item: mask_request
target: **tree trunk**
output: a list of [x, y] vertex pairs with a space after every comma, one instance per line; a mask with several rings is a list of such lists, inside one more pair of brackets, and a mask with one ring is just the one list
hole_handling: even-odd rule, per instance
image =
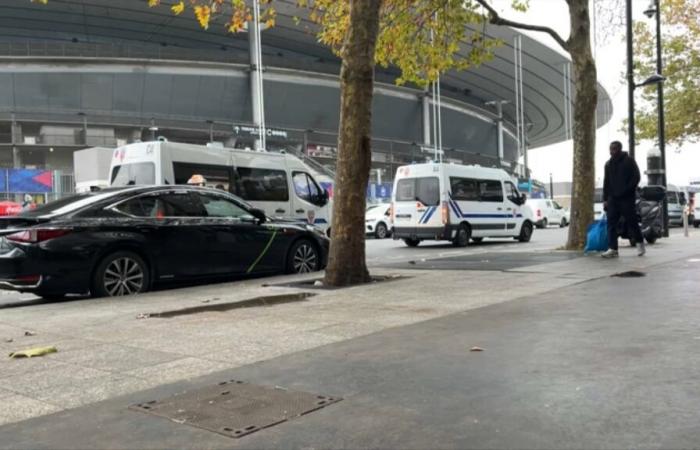
[[331, 247], [324, 283], [330, 286], [343, 286], [368, 282], [370, 278], [365, 261], [365, 223], [366, 191], [369, 178], [371, 159], [371, 116], [375, 51], [378, 29], [381, 0], [350, 0], [350, 23], [342, 50], [342, 62], [340, 78], [341, 88], [341, 103], [336, 177], [334, 185], [334, 200], [331, 228]]
[[589, 0], [569, 0], [571, 34], [568, 42], [570, 54], [573, 61], [575, 93], [574, 104], [573, 137], [574, 149], [571, 218], [566, 248], [570, 250], [580, 250], [585, 246], [587, 228], [594, 218], [593, 206], [595, 183], [595, 154], [596, 132], [595, 116], [597, 103], [597, 74], [595, 62], [591, 54], [590, 37]]

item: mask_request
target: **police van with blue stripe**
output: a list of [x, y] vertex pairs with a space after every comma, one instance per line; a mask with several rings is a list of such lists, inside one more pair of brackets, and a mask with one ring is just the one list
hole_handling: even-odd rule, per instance
[[207, 146], [161, 141], [135, 143], [116, 148], [113, 153], [110, 170], [110, 186], [186, 184], [195, 175], [203, 178], [205, 186], [230, 192], [247, 201], [254, 207], [263, 210], [268, 217], [311, 224], [324, 231], [329, 231], [332, 208], [328, 193], [317, 181], [314, 172], [296, 156], [283, 153], [226, 148], [222, 146]]
[[479, 242], [485, 238], [514, 238], [522, 242], [529, 242], [533, 233], [532, 212], [525, 205], [526, 196], [520, 193], [512, 179], [505, 170], [445, 163], [425, 163], [399, 167], [396, 174], [392, 198], [393, 232], [394, 239], [403, 239], [407, 246], [415, 247], [423, 240], [447, 240], [459, 247], [467, 246], [470, 241]]

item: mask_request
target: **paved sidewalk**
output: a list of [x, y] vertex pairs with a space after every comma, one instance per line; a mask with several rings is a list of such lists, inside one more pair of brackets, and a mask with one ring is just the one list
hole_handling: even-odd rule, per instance
[[[0, 359], [0, 425], [77, 407], [174, 382], [194, 379], [217, 371], [229, 369], [386, 330], [524, 297], [560, 299], [560, 291], [568, 286], [623, 270], [642, 269], [674, 260], [687, 260], [700, 252], [700, 239], [675, 237], [651, 249], [648, 258], [635, 258], [631, 249], [623, 250], [623, 259], [605, 262], [593, 256], [506, 271], [397, 271], [376, 269], [375, 273], [402, 274], [411, 278], [334, 291], [320, 291], [261, 286], [290, 278], [257, 280], [153, 293], [135, 298], [86, 300], [0, 309], [0, 350], [6, 353], [35, 345], [57, 345], [58, 353], [30, 360]], [[263, 295], [275, 295], [302, 291], [318, 293], [306, 301], [268, 307], [240, 309], [224, 312], [208, 312], [165, 319], [157, 318], [138, 319], [139, 315], [196, 306], [231, 303]], [[31, 330], [36, 336], [24, 336], [24, 330]]]
[[[392, 329], [350, 340], [109, 400], [94, 405], [2, 427], [1, 448], [472, 448], [694, 448], [700, 441], [700, 378], [696, 375], [700, 364], [700, 310], [697, 303], [697, 276], [700, 258], [685, 259], [649, 269], [645, 278], [625, 279], [607, 277], [562, 288], [552, 292], [447, 315], [441, 318]], [[344, 397], [344, 401], [302, 417], [237, 440], [125, 409], [129, 404], [167, 396], [232, 378], [268, 385]], [[469, 352], [472, 345], [484, 348], [484, 352]]]

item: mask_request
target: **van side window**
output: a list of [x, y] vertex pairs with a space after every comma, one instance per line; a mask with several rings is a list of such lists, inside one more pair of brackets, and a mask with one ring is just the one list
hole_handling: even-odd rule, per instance
[[478, 182], [480, 201], [487, 202], [503, 202], [503, 191], [502, 184], [500, 180], [480, 180]]
[[454, 177], [450, 177], [451, 191], [453, 200], [472, 201], [479, 201], [479, 194], [477, 188], [477, 181], [472, 179]]
[[173, 168], [175, 180], [175, 184], [182, 185], [186, 184], [191, 177], [196, 174], [203, 176], [205, 178], [207, 187], [215, 187], [232, 193], [233, 167], [202, 164], [183, 163], [179, 162], [173, 162]]
[[235, 188], [234, 193], [245, 200], [252, 201], [274, 201], [281, 202], [289, 200], [289, 192], [286, 172], [281, 170], [250, 168], [237, 167], [238, 176], [235, 181]]
[[514, 203], [519, 204], [521, 196], [515, 186], [510, 182], [504, 182], [505, 186], [506, 196], [510, 201]]
[[321, 193], [320, 189], [309, 175], [303, 172], [293, 172], [293, 182], [296, 195], [302, 199], [312, 203], [318, 200]]

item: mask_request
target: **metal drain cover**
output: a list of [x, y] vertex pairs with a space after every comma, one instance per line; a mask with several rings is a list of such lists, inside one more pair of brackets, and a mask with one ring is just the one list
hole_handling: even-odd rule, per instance
[[238, 438], [309, 413], [342, 400], [341, 398], [288, 390], [281, 388], [250, 384], [236, 380], [229, 380], [204, 388], [176, 395], [164, 400], [155, 400], [132, 405], [129, 409], [163, 417], [177, 423], [185, 424], [211, 431], [230, 437]]

